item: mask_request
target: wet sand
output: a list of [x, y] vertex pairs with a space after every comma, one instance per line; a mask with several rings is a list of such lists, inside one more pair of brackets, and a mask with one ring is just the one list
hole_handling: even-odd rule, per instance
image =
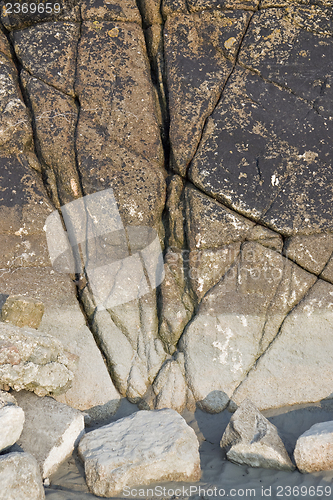
[[[137, 486], [137, 495], [119, 496], [113, 498], [151, 498], [162, 499], [166, 498], [183, 499], [190, 498], [194, 500], [200, 499], [229, 498], [269, 498], [273, 499], [288, 498], [301, 498], [305, 499], [322, 498], [333, 499], [333, 471], [328, 471], [311, 474], [302, 474], [297, 471], [287, 472], [235, 465], [227, 461], [224, 453], [219, 446], [219, 442], [231, 416], [227, 410], [219, 414], [211, 415], [198, 410], [194, 413], [186, 411], [183, 416], [194, 429], [199, 439], [202, 471], [202, 480], [198, 483], [160, 483], [160, 488], [155, 495], [146, 495], [147, 488], [153, 489], [158, 485]], [[324, 401], [313, 405], [292, 407], [276, 410], [270, 410], [263, 413], [277, 428], [291, 458], [298, 437], [315, 423], [333, 420], [333, 401]], [[91, 500], [99, 498], [89, 492], [84, 479], [84, 468], [74, 453], [70, 458], [65, 461], [50, 479], [51, 483], [45, 490], [47, 500]], [[124, 400], [115, 416], [87, 428], [88, 432], [99, 426], [116, 420], [137, 411], [137, 407]], [[182, 494], [171, 495], [176, 489], [181, 490]], [[192, 485], [192, 495], [188, 489]]]

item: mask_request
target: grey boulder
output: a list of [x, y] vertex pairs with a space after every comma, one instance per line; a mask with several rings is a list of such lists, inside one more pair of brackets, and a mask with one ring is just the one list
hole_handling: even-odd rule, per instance
[[36, 460], [29, 453], [21, 453], [15, 452], [13, 453], [6, 454], [0, 457], [0, 482], [1, 486], [0, 491], [0, 500], [43, 500], [45, 496], [42, 480]]
[[237, 464], [271, 469], [284, 470], [292, 470], [295, 468], [291, 461], [282, 441], [278, 434], [276, 427], [265, 418], [253, 404], [250, 400], [246, 398], [231, 418], [229, 423], [222, 437], [220, 444], [221, 448], [227, 448], [227, 459]]
[[22, 391], [16, 395], [18, 403], [24, 410], [26, 419], [23, 431], [18, 443], [25, 452], [31, 453], [37, 461], [44, 479], [54, 473], [58, 467], [72, 452], [82, 436], [84, 432], [84, 418], [81, 412], [56, 401], [50, 397], [40, 398], [29, 392]]

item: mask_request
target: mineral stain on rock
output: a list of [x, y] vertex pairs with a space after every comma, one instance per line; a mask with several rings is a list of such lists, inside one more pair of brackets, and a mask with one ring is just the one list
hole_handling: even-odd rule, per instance
[[[170, 1], [66, 0], [59, 11], [30, 13], [1, 11], [0, 52], [0, 192], [1, 294], [30, 297], [45, 304], [44, 316], [32, 326], [67, 343], [69, 351], [88, 361], [90, 349], [107, 388], [100, 399], [79, 389], [87, 378], [82, 362], [67, 401], [82, 410], [107, 405], [114, 410], [121, 395], [148, 408], [171, 406], [180, 411], [194, 402], [212, 414], [249, 395], [260, 409], [317, 401], [331, 396], [332, 366], [329, 349], [322, 350], [331, 327], [332, 239], [332, 135], [333, 131], [332, 84], [332, 19], [329, 2], [305, 3], [213, 0]], [[44, 227], [48, 215], [69, 203], [112, 188], [123, 226], [131, 228], [144, 226], [155, 230], [164, 253], [164, 280], [158, 289], [102, 311], [97, 305], [86, 269], [64, 279], [51, 266]], [[119, 235], [97, 235], [98, 222], [88, 213], [82, 225], [95, 236], [80, 253], [92, 261], [100, 255], [116, 255]], [[310, 378], [306, 388], [296, 381], [292, 391], [287, 382], [294, 373]], [[319, 361], [325, 362], [325, 377], [320, 376]], [[309, 343], [296, 350], [300, 337]], [[270, 390], [264, 390], [268, 375], [271, 381]], [[118, 268], [126, 269], [127, 261]]]

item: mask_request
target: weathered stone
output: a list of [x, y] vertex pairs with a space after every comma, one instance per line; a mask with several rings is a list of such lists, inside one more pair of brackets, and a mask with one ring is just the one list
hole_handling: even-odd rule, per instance
[[79, 454], [85, 465], [86, 480], [90, 491], [96, 495], [107, 497], [122, 491], [125, 486], [144, 485], [156, 482], [172, 480], [181, 481], [195, 481], [199, 479], [201, 474], [197, 439], [193, 429], [189, 427], [181, 416], [172, 409], [153, 411], [141, 411], [93, 431], [86, 435], [81, 441], [78, 448]]
[[[68, 276], [60, 274], [49, 268], [43, 269], [30, 269], [26, 268], [13, 270], [4, 274], [0, 279], [0, 289], [9, 295], [16, 294], [26, 294], [35, 300], [44, 303], [44, 314], [38, 333], [43, 332], [59, 340], [66, 349], [74, 355], [77, 360], [74, 376], [70, 387], [65, 393], [55, 397], [60, 401], [81, 410], [86, 410], [92, 407], [108, 404], [113, 404], [115, 410], [120, 397], [112, 382], [101, 354], [88, 327], [77, 300], [75, 286]], [[96, 387], [100, 388], [96, 392]]]
[[331, 169], [326, 168], [329, 160], [329, 148], [333, 131], [332, 122], [317, 113], [310, 104], [298, 98], [286, 90], [265, 81], [257, 75], [237, 67], [228, 81], [221, 100], [211, 117], [207, 121], [202, 139], [189, 171], [189, 179], [206, 193], [239, 212], [266, 225], [270, 228], [285, 235], [308, 234], [331, 229], [331, 218], [329, 205], [327, 201], [330, 197]]
[[27, 13], [21, 10], [17, 13], [14, 13], [14, 9], [1, 9], [0, 18], [5, 28], [10, 31], [22, 29], [34, 24], [45, 22], [57, 21], [70, 22], [80, 22], [80, 7], [77, 2], [70, 0], [64, 0], [61, 4], [60, 8], [55, 8], [50, 12], [46, 12], [46, 7], [42, 12], [42, 8], [38, 13], [38, 7], [34, 13], [32, 8]]
[[324, 268], [331, 256], [333, 251], [333, 233], [326, 233], [320, 234], [305, 236], [295, 236], [287, 239], [285, 243], [285, 248], [284, 252], [287, 257], [312, 273], [318, 275]]
[[25, 418], [23, 410], [19, 407], [18, 407], [15, 399], [12, 395], [2, 391], [0, 391], [0, 426], [1, 430], [0, 439], [0, 452], [1, 452], [16, 443], [22, 432]]
[[2, 321], [10, 323], [20, 327], [24, 327], [26, 326], [32, 328], [37, 329], [41, 323], [44, 311], [44, 306], [42, 302], [39, 302], [28, 297], [20, 296], [9, 296], [2, 308], [1, 313], [1, 317]]
[[[113, 0], [106, 2], [99, 0], [89, 0], [81, 3], [82, 20], [120, 21], [135, 22], [141, 25], [141, 17], [135, 0]], [[97, 31], [99, 28], [98, 24], [96, 24]]]
[[[152, 165], [154, 160], [160, 165], [163, 155], [159, 129], [156, 118], [149, 63], [147, 58], [143, 34], [139, 26], [127, 23], [120, 25], [110, 22], [100, 22], [98, 26], [88, 21], [82, 24], [82, 32], [78, 49], [78, 68], [75, 86], [81, 105], [78, 127], [77, 143], [79, 166], [82, 172], [83, 184], [87, 182], [85, 178], [87, 169], [96, 176], [96, 189], [100, 181], [97, 177], [98, 170], [106, 164], [110, 169], [119, 154], [126, 154], [125, 149], [149, 159]], [[157, 164], [154, 169], [156, 177], [161, 169]], [[118, 153], [111, 154], [117, 144]], [[156, 195], [154, 190], [150, 189], [150, 193]], [[86, 189], [85, 195], [92, 191]]]
[[201, 10], [208, 9], [236, 9], [255, 10], [258, 6], [260, 0], [188, 0], [188, 3], [190, 12], [197, 12]]
[[186, 210], [187, 236], [188, 244], [190, 249], [207, 249], [219, 248], [232, 243], [245, 240], [255, 225], [253, 222], [238, 214], [192, 187], [185, 187]]
[[256, 243], [244, 243], [240, 255], [221, 281], [205, 295], [195, 316], [183, 333], [179, 346], [185, 357], [186, 380], [199, 406], [207, 411], [214, 413], [224, 409], [237, 386], [240, 384], [263, 350], [274, 339], [286, 315], [298, 302], [315, 281], [315, 277], [302, 270], [276, 252]]
[[40, 398], [28, 392], [22, 391], [16, 395], [18, 403], [25, 413], [25, 421], [24, 428], [18, 443], [24, 451], [29, 453], [35, 457], [41, 470], [42, 477], [45, 478], [54, 473], [60, 464], [70, 455], [84, 433], [84, 419], [82, 413], [48, 397]]
[[314, 425], [297, 439], [294, 455], [295, 461], [298, 468], [302, 473], [311, 473], [324, 470], [329, 470], [333, 469], [332, 453], [333, 447], [333, 421], [323, 422]]
[[[75, 144], [74, 140], [78, 111], [73, 98], [37, 79], [32, 77], [23, 70], [21, 74], [21, 79], [30, 101], [33, 113], [33, 119], [39, 152], [46, 166], [44, 174], [51, 189], [54, 204], [63, 205], [82, 195], [75, 159]], [[52, 180], [52, 172], [55, 178], [54, 186]]]
[[74, 96], [74, 89], [75, 67], [73, 63], [75, 61], [77, 44], [79, 36], [79, 25], [74, 23], [52, 22], [46, 22], [41, 24], [30, 27], [24, 30], [18, 30], [13, 33], [13, 39], [15, 52], [25, 70], [34, 77], [39, 79], [65, 93]]
[[183, 252], [176, 247], [174, 248], [169, 248], [164, 258], [165, 266], [164, 265], [165, 277], [160, 288], [162, 306], [161, 315], [161, 322], [159, 328], [159, 336], [163, 342], [166, 350], [171, 355], [175, 351], [177, 343], [185, 327], [192, 315], [194, 306], [187, 288], [185, 277], [185, 265]]
[[282, 236], [276, 232], [272, 231], [265, 227], [260, 225], [255, 225], [248, 234], [246, 238], [249, 241], [254, 241], [266, 247], [270, 248], [279, 252], [282, 252], [284, 242]]
[[166, 19], [167, 17], [175, 12], [178, 13], [184, 13], [188, 14], [189, 12], [186, 4], [186, 0], [162, 0], [162, 10], [163, 18]]
[[217, 284], [230, 268], [238, 256], [240, 251], [241, 243], [234, 243], [234, 244], [211, 250], [204, 249], [200, 250], [191, 250], [189, 253], [189, 276], [192, 289], [195, 293], [199, 302], [210, 289], [216, 284]]
[[32, 329], [21, 328], [5, 323], [0, 323], [0, 382], [1, 386], [7, 386], [11, 387], [15, 390], [27, 389], [32, 391], [41, 396], [48, 394], [55, 394], [63, 392], [69, 387], [74, 376], [73, 371], [75, 368], [75, 356], [65, 351], [60, 341], [55, 338]]
[[172, 152], [172, 166], [175, 171], [183, 176], [198, 146], [206, 119], [212, 112], [218, 101], [224, 86], [232, 71], [237, 51], [246, 28], [249, 17], [248, 13], [242, 12], [220, 12], [215, 11], [202, 13], [195, 16], [178, 14], [169, 18], [166, 23], [164, 33], [164, 40], [167, 71], [170, 118], [170, 136]]
[[43, 228], [46, 217], [54, 210], [46, 196], [45, 190], [36, 172], [32, 171], [26, 158], [22, 156], [19, 160], [14, 156], [0, 157], [1, 180], [0, 189], [1, 217], [0, 234], [2, 251], [0, 256], [1, 268], [38, 267], [50, 266], [50, 261], [47, 249], [47, 244]]
[[247, 465], [253, 467], [261, 467], [270, 469], [285, 470], [292, 470], [295, 468], [290, 459], [282, 441], [278, 434], [277, 428], [267, 420], [251, 402], [250, 400], [245, 399], [233, 415], [222, 437], [220, 444], [221, 448], [226, 448], [228, 460], [241, 465]]
[[7, 56], [0, 54], [0, 62], [1, 82], [3, 89], [0, 96], [0, 162], [1, 170], [3, 169], [2, 162], [2, 157], [6, 154], [21, 154], [26, 150], [31, 149], [32, 138], [32, 134], [30, 118], [26, 108], [23, 102], [18, 83], [18, 77], [16, 68], [14, 64]]
[[332, 255], [327, 264], [323, 270], [320, 276], [321, 277], [325, 280], [329, 281], [329, 282], [333, 283], [333, 257]]
[[154, 408], [158, 409], [167, 408], [172, 408], [180, 413], [185, 409], [186, 403], [186, 389], [184, 363], [184, 358], [183, 353], [177, 353], [177, 359], [173, 360], [167, 360], [158, 374], [153, 384], [153, 389], [155, 396]]
[[238, 404], [246, 397], [250, 398], [259, 409], [274, 408], [288, 405], [312, 402], [331, 397], [332, 391], [332, 334], [332, 304], [333, 286], [328, 283], [318, 280], [303, 299], [291, 312], [283, 322], [279, 334], [249, 373], [232, 397], [233, 401]]
[[149, 26], [156, 24], [162, 24], [163, 20], [161, 14], [161, 0], [139, 0], [138, 4], [139, 6], [144, 25]]
[[0, 481], [1, 485], [0, 496], [0, 500], [45, 500], [45, 494], [42, 480], [36, 460], [30, 454], [26, 453], [13, 452], [0, 457]]
[[331, 74], [332, 69], [331, 62], [327, 62], [327, 56], [332, 50], [332, 38], [330, 33], [318, 34], [314, 25], [317, 24], [317, 29], [323, 30], [327, 21], [325, 13], [319, 7], [305, 8], [292, 7], [288, 9], [273, 9], [261, 10], [254, 14], [239, 55], [239, 61], [246, 66], [256, 71], [264, 78], [291, 90], [295, 94], [312, 103], [319, 114], [326, 116], [332, 115], [333, 109], [329, 104], [333, 97]]

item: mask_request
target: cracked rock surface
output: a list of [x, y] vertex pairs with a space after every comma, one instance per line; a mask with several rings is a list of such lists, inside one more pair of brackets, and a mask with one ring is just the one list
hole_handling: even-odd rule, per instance
[[[64, 0], [59, 13], [9, 13], [1, 3], [0, 48], [0, 283], [1, 305], [11, 294], [44, 303], [44, 314], [38, 330], [59, 339], [68, 351], [79, 357], [71, 388], [57, 399], [81, 410], [106, 406], [114, 412], [122, 396], [147, 408], [171, 407], [179, 411], [194, 404], [214, 414], [249, 397], [260, 409], [312, 402], [331, 397], [333, 369], [331, 351], [333, 260], [332, 192], [333, 84], [332, 1], [248, 0]], [[58, 209], [60, 217], [56, 241], [61, 248], [60, 232], [66, 227], [76, 266], [52, 268], [45, 220]], [[142, 263], [146, 245], [151, 257], [158, 244], [163, 252], [164, 274], [160, 282], [148, 266], [136, 283], [133, 277]], [[101, 307], [93, 282], [97, 275], [101, 288], [131, 289], [124, 300]], [[111, 189], [119, 216], [108, 224], [103, 193]], [[85, 207], [72, 219], [73, 227], [65, 220], [63, 207]], [[112, 280], [104, 269], [115, 268]], [[139, 291], [143, 283], [149, 283], [143, 294]], [[92, 263], [103, 268], [99, 276]]]

